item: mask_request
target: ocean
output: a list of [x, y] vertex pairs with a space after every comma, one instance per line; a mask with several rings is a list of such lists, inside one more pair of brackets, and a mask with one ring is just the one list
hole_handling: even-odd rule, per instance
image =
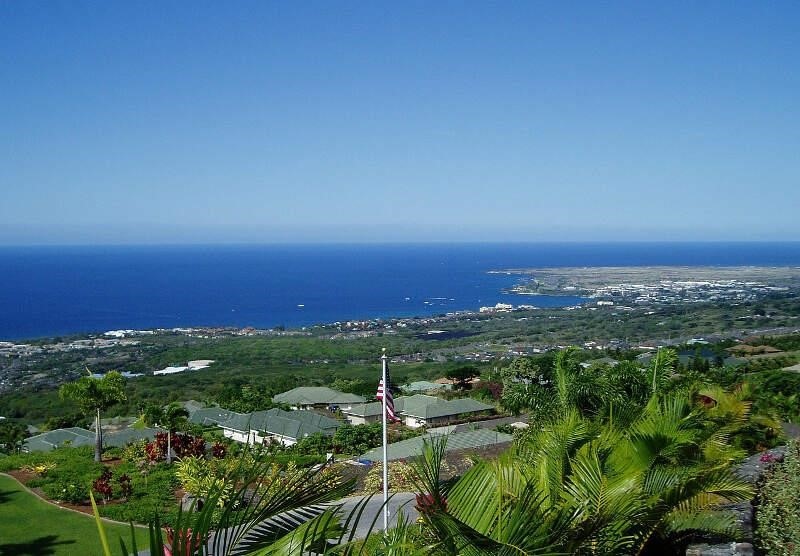
[[434, 315], [457, 310], [473, 310], [500, 302], [554, 307], [576, 304], [580, 298], [553, 296], [525, 296], [502, 293], [522, 277], [487, 273], [491, 270], [526, 267], [680, 265], [752, 265], [775, 266], [800, 265], [800, 243], [545, 243], [537, 244], [289, 245], [233, 246], [127, 246], [65, 247], [0, 247], [0, 339], [7, 340], [128, 329], [212, 326], [296, 327], [354, 319]]

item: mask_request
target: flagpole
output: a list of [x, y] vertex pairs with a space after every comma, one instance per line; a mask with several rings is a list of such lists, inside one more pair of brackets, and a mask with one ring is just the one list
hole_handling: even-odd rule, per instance
[[383, 387], [382, 404], [382, 435], [383, 457], [383, 516], [384, 534], [388, 529], [389, 510], [388, 507], [388, 469], [387, 414], [387, 391], [389, 387], [387, 380], [387, 361], [386, 348], [383, 348], [383, 353], [381, 358], [382, 364], [382, 383]]

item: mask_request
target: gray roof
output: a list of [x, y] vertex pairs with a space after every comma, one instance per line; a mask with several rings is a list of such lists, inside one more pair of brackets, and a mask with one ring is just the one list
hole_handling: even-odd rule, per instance
[[[25, 442], [25, 447], [29, 452], [38, 451], [50, 451], [58, 447], [66, 445], [75, 447], [79, 446], [94, 445], [95, 439], [95, 433], [86, 429], [75, 427], [58, 429], [30, 437]], [[103, 446], [123, 447], [132, 442], [144, 439], [150, 440], [155, 436], [156, 430], [146, 428], [140, 429], [129, 428], [116, 432], [103, 434]]]
[[198, 410], [206, 407], [204, 403], [194, 400], [183, 401], [181, 405], [191, 414]]
[[403, 401], [403, 407], [401, 411], [405, 415], [425, 419], [429, 419], [438, 417], [453, 416], [470, 413], [474, 413], [493, 410], [494, 406], [486, 404], [471, 398], [460, 398], [449, 400], [445, 400], [435, 397], [417, 394], [417, 395], [405, 397]]
[[[403, 415], [426, 419], [494, 410], [494, 406], [486, 404], [471, 398], [462, 398], [447, 400], [431, 396], [418, 394], [410, 396], [401, 396], [394, 399], [395, 412]], [[352, 407], [352, 409], [344, 411], [345, 414], [364, 417], [380, 415], [382, 410], [381, 402], [373, 402]]]
[[60, 446], [67, 444], [73, 446], [93, 445], [95, 440], [95, 433], [91, 431], [78, 427], [69, 427], [71, 428], [57, 429], [29, 437], [25, 442], [25, 448], [29, 451], [49, 451]]
[[[510, 443], [514, 436], [485, 429], [455, 433], [448, 435], [439, 435], [427, 434], [388, 445], [388, 461], [421, 456], [424, 442], [436, 438], [446, 436], [447, 440], [446, 451], [469, 449], [475, 449], [499, 444]], [[378, 447], [365, 453], [359, 458], [375, 462], [382, 461], [382, 447]]]
[[284, 392], [273, 397], [273, 401], [279, 403], [284, 403], [290, 405], [331, 405], [363, 403], [367, 400], [361, 396], [349, 393], [343, 393], [327, 387], [298, 387], [291, 390]]
[[337, 421], [311, 411], [286, 411], [276, 408], [268, 410], [245, 414], [236, 414], [227, 421], [220, 423], [221, 427], [243, 433], [248, 433], [252, 430], [273, 434], [295, 439], [317, 433], [332, 435], [341, 424]]
[[189, 421], [192, 423], [202, 425], [217, 425], [227, 421], [239, 414], [235, 412], [218, 407], [210, 407], [206, 408], [195, 409], [194, 411], [190, 411]]
[[103, 434], [104, 446], [123, 447], [133, 442], [141, 440], [152, 440], [159, 431], [151, 428], [127, 428], [116, 432]]

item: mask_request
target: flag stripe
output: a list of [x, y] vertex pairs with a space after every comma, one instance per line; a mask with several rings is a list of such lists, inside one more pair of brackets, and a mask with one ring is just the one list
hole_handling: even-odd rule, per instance
[[[391, 383], [387, 372], [387, 383], [390, 387], [386, 389], [386, 412], [387, 418], [391, 421], [399, 421], [395, 413], [393, 398], [391, 391]], [[384, 392], [383, 381], [382, 378], [379, 383], [376, 395], [376, 399], [383, 401]]]

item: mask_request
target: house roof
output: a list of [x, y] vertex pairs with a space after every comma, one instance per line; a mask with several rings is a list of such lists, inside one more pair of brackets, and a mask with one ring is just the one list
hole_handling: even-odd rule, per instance
[[361, 396], [349, 393], [343, 393], [327, 387], [298, 387], [291, 390], [284, 392], [273, 397], [273, 401], [293, 405], [326, 405], [348, 404], [363, 403], [367, 400]]
[[[155, 429], [149, 428], [136, 429], [134, 428], [127, 428], [117, 432], [104, 434], [103, 439], [105, 446], [123, 447], [132, 442], [135, 442], [141, 440], [152, 440], [159, 431]], [[92, 443], [94, 440], [92, 437]]]
[[754, 355], [759, 354], [782, 353], [782, 350], [773, 347], [768, 345], [760, 345], [756, 346], [744, 344], [740, 344], [727, 348], [727, 351], [734, 353]]
[[[58, 429], [30, 437], [24, 443], [28, 451], [49, 451], [64, 445], [77, 446], [94, 445], [96, 433], [79, 427]], [[132, 442], [143, 439], [151, 440], [158, 431], [149, 428], [139, 429], [127, 428], [120, 431], [111, 433], [104, 433], [103, 438], [104, 446], [122, 447]]]
[[321, 433], [327, 435], [332, 435], [341, 423], [312, 411], [286, 411], [276, 408], [272, 409], [245, 414], [236, 414], [229, 420], [218, 424], [223, 428], [243, 433], [248, 433], [252, 430], [297, 439], [316, 433]]
[[95, 440], [95, 433], [79, 427], [69, 427], [71, 428], [57, 429], [33, 436], [29, 437], [25, 442], [25, 446], [28, 451], [49, 451], [66, 443], [72, 446], [92, 445]]
[[419, 418], [428, 419], [439, 417], [452, 416], [468, 413], [472, 413], [491, 410], [495, 407], [471, 398], [459, 398], [451, 400], [445, 400], [431, 396], [418, 394], [412, 396], [404, 397], [403, 402], [403, 407], [399, 410], [405, 415]]
[[[449, 451], [466, 449], [473, 449], [505, 443], [510, 443], [514, 436], [485, 429], [481, 429], [444, 435], [427, 434], [388, 445], [387, 452], [389, 461], [420, 456], [425, 442], [435, 438], [446, 436], [447, 442], [445, 450]], [[359, 458], [375, 462], [383, 461], [382, 448], [378, 447], [365, 453]]]
[[195, 409], [194, 411], [190, 410], [189, 421], [196, 424], [205, 425], [216, 425], [229, 420], [238, 414], [232, 411], [215, 406], [206, 408]]
[[182, 406], [191, 414], [198, 410], [207, 407], [203, 403], [196, 400], [189, 400], [181, 403]]
[[612, 366], [616, 366], [620, 361], [607, 356], [605, 356], [600, 358], [586, 361], [580, 364], [585, 368], [592, 366], [607, 365]]
[[[410, 396], [401, 396], [394, 399], [395, 413], [425, 419], [487, 411], [495, 408], [471, 398], [461, 398], [450, 400], [444, 400], [437, 397], [418, 394]], [[344, 411], [345, 414], [364, 417], [380, 415], [382, 410], [382, 402], [373, 402], [354, 406], [349, 410]]]

